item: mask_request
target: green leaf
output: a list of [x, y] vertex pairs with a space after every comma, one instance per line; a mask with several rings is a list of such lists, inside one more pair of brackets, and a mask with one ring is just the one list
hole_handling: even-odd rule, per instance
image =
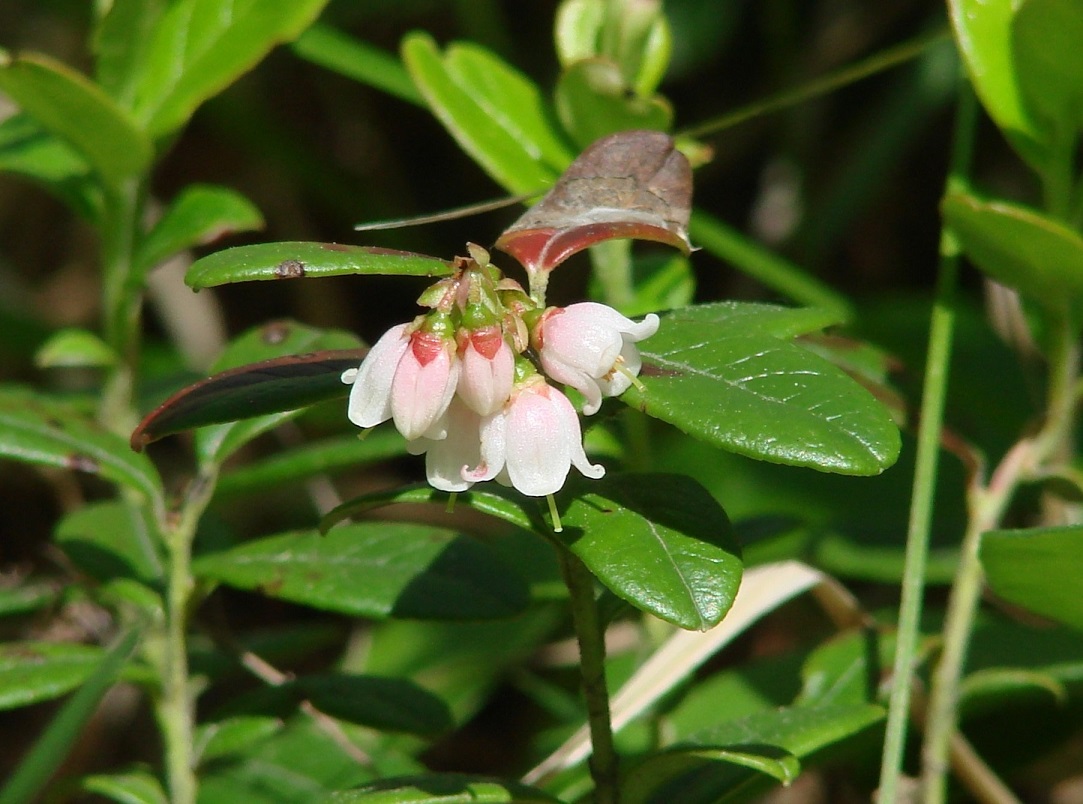
[[434, 735], [450, 730], [453, 725], [450, 711], [440, 699], [417, 684], [401, 678], [384, 678], [368, 675], [322, 674], [304, 676], [296, 680], [295, 686], [317, 709], [338, 719], [380, 730], [422, 735]]
[[152, 40], [155, 28], [168, 4], [165, 0], [122, 0], [108, 4], [94, 31], [91, 44], [95, 57], [95, 75], [98, 84], [125, 108], [131, 108], [134, 89], [140, 74], [140, 68]]
[[[221, 463], [240, 447], [262, 433], [299, 414], [300, 410], [289, 410], [257, 416], [258, 408], [251, 402], [257, 391], [263, 394], [274, 393], [278, 407], [292, 400], [284, 385], [304, 398], [309, 394], [321, 400], [333, 392], [345, 395], [350, 390], [341, 380], [341, 367], [337, 377], [322, 364], [316, 376], [306, 374], [303, 380], [287, 372], [285, 382], [280, 371], [261, 386], [245, 385], [243, 395], [247, 397], [248, 404], [241, 420], [200, 429], [196, 435], [196, 453], [202, 463]], [[218, 374], [234, 369], [251, 368], [250, 363], [271, 360], [286, 355], [300, 353], [318, 355], [334, 349], [330, 354], [345, 354], [344, 350], [359, 346], [355, 335], [340, 331], [315, 329], [293, 322], [279, 322], [251, 330], [232, 342], [213, 367]], [[291, 368], [312, 368], [313, 364], [294, 361]], [[213, 402], [219, 411], [226, 400], [222, 396]], [[236, 403], [239, 399], [231, 394], [230, 403]], [[360, 363], [354, 357], [354, 367]], [[230, 375], [237, 379], [241, 375]]]
[[641, 129], [667, 131], [672, 123], [673, 111], [668, 102], [659, 96], [645, 98], [628, 91], [618, 65], [606, 59], [590, 59], [577, 62], [564, 70], [557, 84], [555, 95], [556, 109], [561, 121], [577, 144], [584, 147], [600, 138], [618, 131]]
[[1012, 42], [1012, 22], [1019, 0], [949, 0], [948, 5], [957, 44], [976, 92], [990, 116], [1024, 157], [1033, 164], [1040, 164], [1043, 158], [1042, 134], [1028, 113], [1018, 84]]
[[551, 127], [548, 114], [537, 86], [520, 73], [481, 47], [465, 43], [452, 44], [443, 58], [432, 38], [423, 33], [412, 33], [402, 43], [403, 61], [432, 111], [465, 151], [493, 178], [513, 194], [537, 194], [552, 184], [572, 158]]
[[696, 481], [684, 475], [628, 474], [578, 484], [571, 492], [557, 496], [560, 506], [571, 496], [560, 516], [565, 530], [557, 535], [607, 588], [636, 607], [683, 628], [707, 630], [719, 622], [731, 606], [740, 583], [742, 568], [739, 549], [724, 511]]
[[326, 800], [327, 804], [509, 804], [556, 804], [559, 800], [541, 791], [516, 782], [486, 777], [447, 773], [383, 779], [353, 790], [335, 792]]
[[183, 126], [201, 103], [219, 92], [257, 64], [275, 45], [295, 39], [319, 14], [328, 0], [235, 0], [225, 9], [218, 0], [179, 0], [172, 4], [156, 26], [141, 67], [139, 81], [134, 91], [133, 104], [135, 116], [155, 139], [168, 135]]
[[200, 764], [244, 752], [281, 731], [284, 725], [280, 718], [267, 716], [239, 716], [223, 720], [202, 724], [197, 727], [194, 739], [194, 751]]
[[17, 585], [0, 587], [0, 617], [10, 616], [31, 613], [45, 608], [54, 605], [60, 596], [62, 590], [57, 582], [24, 580]]
[[796, 779], [801, 770], [799, 760], [789, 753], [771, 746], [753, 745], [736, 749], [692, 749], [682, 748], [665, 750], [655, 753], [631, 770], [624, 781], [625, 797], [632, 801], [646, 801], [651, 799], [642, 798], [642, 792], [666, 785], [668, 781], [703, 768], [706, 763], [723, 763], [749, 769], [770, 777], [787, 786]]
[[168, 207], [140, 245], [136, 255], [136, 275], [131, 281], [139, 281], [144, 273], [181, 251], [210, 243], [222, 236], [232, 233], [260, 229], [264, 224], [261, 213], [251, 202], [237, 192], [225, 187], [195, 184], [187, 186]]
[[1083, 574], [1083, 527], [1071, 526], [1054, 528], [1039, 528], [1015, 531], [992, 531], [983, 535], [980, 555], [990, 588], [1001, 598], [1051, 619], [1083, 630], [1083, 597], [1079, 593], [1078, 583]]
[[35, 364], [42, 368], [75, 367], [109, 367], [117, 363], [117, 354], [98, 335], [90, 331], [76, 328], [67, 328], [54, 333], [35, 355]]
[[67, 204], [77, 213], [90, 220], [95, 220], [99, 215], [102, 202], [100, 188], [94, 180], [88, 163], [72, 146], [46, 130], [26, 113], [11, 115], [0, 123], [0, 171], [17, 174], [39, 183]]
[[90, 473], [142, 492], [149, 500], [161, 500], [160, 480], [154, 465], [143, 455], [133, 454], [123, 439], [92, 422], [70, 406], [18, 390], [0, 390], [0, 457]]
[[1029, 208], [999, 201], [985, 202], [970, 194], [957, 191], [947, 194], [941, 205], [944, 218], [969, 258], [984, 272], [999, 282], [1013, 288], [1054, 310], [1061, 310], [1083, 298], [1083, 238], [1072, 229]]
[[[827, 705], [877, 703], [881, 675], [893, 660], [894, 641], [890, 634], [880, 633], [872, 629], [862, 629], [843, 633], [817, 646], [809, 655], [801, 669], [803, 688], [795, 703], [803, 705], [821, 707]], [[919, 646], [918, 663], [924, 658], [920, 648], [931, 649], [931, 645]]]
[[292, 45], [292, 50], [300, 57], [347, 77], [378, 89], [407, 102], [421, 106], [425, 105], [422, 98], [402, 63], [395, 55], [386, 52], [368, 43], [354, 38], [328, 25], [317, 23], [307, 29]]
[[687, 773], [681, 773], [652, 788], [636, 784], [631, 775], [625, 784], [626, 804], [639, 804], [680, 800], [684, 804], [746, 801], [767, 782], [762, 772], [768, 767], [761, 762], [753, 771], [751, 757], [779, 760], [778, 772], [791, 772], [795, 758], [807, 766], [809, 759], [822, 750], [869, 729], [884, 719], [884, 709], [871, 705], [841, 705], [810, 708], [784, 708], [758, 713], [704, 730], [675, 745], [671, 749], [729, 749], [748, 755], [746, 767], [734, 767], [731, 763], [703, 763]]
[[131, 436], [131, 447], [138, 451], [150, 443], [167, 435], [198, 427], [299, 409], [319, 402], [348, 395], [350, 387], [341, 382], [342, 373], [359, 365], [367, 349], [325, 351], [273, 359], [221, 372], [174, 394], [143, 419]]
[[314, 802], [324, 800], [333, 790], [357, 785], [371, 778], [375, 772], [360, 763], [310, 718], [304, 717], [291, 722], [275, 735], [252, 746], [250, 751], [233, 758], [231, 762], [216, 762], [201, 774], [199, 796], [200, 804], [284, 804], [288, 802]]
[[91, 503], [75, 509], [63, 517], [57, 527], [55, 535], [56, 542], [75, 565], [99, 581], [106, 581], [116, 578], [130, 578], [151, 586], [163, 576], [163, 562], [158, 550], [158, 536], [143, 510], [115, 500]]
[[1012, 21], [1011, 42], [1014, 71], [1024, 103], [1034, 118], [1047, 125], [1052, 132], [1073, 133], [1083, 128], [1083, 53], [1079, 45], [1083, 40], [1083, 7], [1075, 0], [1027, 0], [1019, 5]]
[[98, 87], [81, 74], [44, 56], [26, 56], [14, 58], [0, 50], [0, 89], [47, 131], [63, 140], [84, 157], [108, 184], [115, 186], [147, 170], [153, 155], [151, 143], [122, 109]]
[[168, 804], [168, 799], [158, 779], [146, 771], [136, 770], [125, 773], [91, 775], [81, 780], [81, 788], [87, 792], [99, 795], [122, 804]]
[[[66, 701], [0, 790], [0, 801], [17, 802], [36, 800], [36, 795], [49, 781], [77, 741], [138, 644], [140, 632], [134, 629], [122, 635], [108, 651], [96, 650], [96, 658], [88, 672], [82, 673], [78, 681], [82, 686], [70, 699]], [[26, 653], [17, 657], [9, 664], [8, 648], [51, 657], [52, 661], [46, 659], [43, 674], [55, 684], [64, 685], [65, 668], [59, 666], [66, 651], [77, 665], [80, 660], [70, 651], [90, 646], [32, 643], [10, 646], [0, 646], [0, 675], [4, 682], [18, 681], [19, 669], [11, 676], [7, 671], [27, 660]], [[46, 685], [31, 668], [23, 667], [23, 671], [30, 670], [30, 676], [24, 680], [25, 685], [40, 693]], [[76, 668], [67, 667], [68, 674]]]
[[63, 643], [30, 642], [0, 643], [0, 710], [12, 709], [60, 697], [83, 683], [101, 663], [105, 652], [97, 646]]
[[252, 541], [230, 550], [205, 556], [194, 562], [196, 576], [329, 611], [376, 618], [393, 617], [424, 619], [484, 619], [511, 616], [527, 606], [527, 593], [524, 583], [495, 555], [477, 542], [445, 529], [404, 523], [367, 522], [336, 528], [325, 536], [309, 531], [287, 533]]
[[438, 277], [452, 274], [452, 265], [447, 261], [425, 255], [388, 249], [327, 243], [281, 242], [237, 247], [220, 251], [196, 261], [187, 272], [186, 283], [195, 290], [236, 282], [350, 275], [389, 275], [423, 277]]
[[687, 308], [663, 315], [659, 331], [641, 346], [644, 391], [632, 388], [622, 396], [622, 401], [709, 443], [749, 457], [850, 475], [875, 475], [891, 465], [899, 455], [900, 437], [888, 411], [866, 390], [839, 369], [811, 352], [782, 340], [822, 326], [831, 314], [821, 310], [798, 311], [758, 304], [721, 303]]
[[364, 432], [363, 438], [354, 433], [348, 435], [305, 444], [270, 456], [260, 461], [234, 469], [221, 476], [215, 494], [226, 496], [267, 491], [283, 485], [302, 481], [318, 475], [332, 475], [406, 454], [405, 439], [392, 427], [383, 427]]

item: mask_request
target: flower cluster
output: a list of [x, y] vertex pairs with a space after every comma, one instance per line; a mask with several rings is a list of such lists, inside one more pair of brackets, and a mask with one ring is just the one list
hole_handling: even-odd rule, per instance
[[601, 478], [605, 467], [590, 462], [585, 454], [578, 414], [566, 395], [549, 380], [577, 390], [583, 396], [583, 413], [589, 415], [598, 411], [603, 397], [620, 395], [634, 383], [642, 365], [635, 343], [655, 333], [660, 321], [653, 313], [638, 324], [603, 304], [589, 303], [543, 309], [517, 283], [504, 277], [490, 262], [485, 250], [470, 244], [471, 258], [459, 258], [454, 275], [431, 286], [418, 301], [431, 310], [409, 323], [392, 327], [375, 344], [359, 368], [345, 372], [342, 381], [352, 385], [348, 413], [351, 422], [368, 429], [390, 419], [407, 440], [410, 453], [425, 454], [428, 483], [440, 490], [459, 493], [477, 482], [495, 479], [530, 496], [548, 496], [561, 489], [572, 466], [589, 478]]

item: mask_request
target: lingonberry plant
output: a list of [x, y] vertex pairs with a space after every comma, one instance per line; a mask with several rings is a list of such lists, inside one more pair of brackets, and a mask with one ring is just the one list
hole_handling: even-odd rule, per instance
[[[431, 33], [408, 32], [397, 57], [345, 32], [358, 12], [319, 0], [115, 0], [94, 4], [87, 73], [36, 52], [0, 52], [0, 173], [25, 177], [60, 199], [97, 238], [97, 300], [72, 322], [18, 309], [0, 292], [0, 349], [36, 358], [6, 371], [0, 388], [1, 708], [11, 711], [0, 803], [96, 797], [123, 802], [747, 801], [794, 782], [812, 800], [1068, 800], [1080, 779], [1068, 748], [1081, 737], [1081, 477], [1075, 449], [1083, 263], [1083, 187], [1077, 162], [1083, 119], [1083, 8], [1071, 0], [960, 0], [912, 5], [934, 30], [855, 61], [892, 24], [882, 9], [868, 29], [801, 17], [822, 34], [813, 65], [839, 45], [838, 30], [877, 32], [841, 54], [846, 66], [681, 131], [662, 79], [701, 60], [686, 117], [740, 97], [715, 82], [736, 9], [706, 0], [563, 0], [552, 26], [557, 61], [514, 47], [493, 3], [457, 4], [466, 40], [441, 47]], [[161, 190], [235, 137], [253, 176], [303, 176], [325, 204], [374, 213], [402, 204], [338, 179], [348, 148], [310, 155], [258, 116], [251, 80], [266, 78], [277, 103], [308, 80], [314, 100], [345, 90], [328, 71], [293, 74], [284, 64], [317, 64], [413, 106], [406, 129], [440, 125], [480, 171], [526, 208], [515, 221], [455, 220], [457, 254], [434, 256], [420, 228], [401, 229], [389, 247], [315, 239], [207, 246], [265, 225], [257, 204], [220, 183]], [[854, 300], [761, 242], [819, 264], [890, 174], [883, 161], [955, 98], [954, 140], [921, 165], [949, 163], [940, 205], [940, 256], [907, 242], [907, 256], [937, 267], [934, 299]], [[795, 114], [828, 98], [862, 110], [839, 177], [812, 192], [829, 135], [798, 146], [741, 137], [737, 124]], [[216, 299], [233, 299], [238, 328], [272, 314], [267, 288], [286, 291], [301, 319], [264, 321], [228, 340], [216, 324]], [[762, 185], [748, 206], [756, 240], [719, 218], [754, 163]], [[846, 95], [861, 78], [915, 69], [876, 104]], [[335, 103], [331, 140], [373, 139], [380, 120], [360, 122]], [[977, 314], [957, 273], [961, 254], [983, 273], [989, 312]], [[0, 210], [31, 241], [41, 209], [4, 203]], [[258, 205], [281, 215], [304, 191], [283, 182]], [[0, 243], [0, 288], [13, 287], [20, 249]], [[425, 171], [423, 196], [438, 198], [452, 160]], [[760, 284], [726, 283], [737, 299], [719, 300], [721, 262]], [[774, 53], [794, 49], [797, 26], [781, 25]], [[1003, 138], [980, 136], [979, 101]], [[692, 190], [726, 175], [726, 197]], [[1023, 199], [999, 199], [979, 187], [1015, 187]], [[321, 316], [359, 299], [364, 315]], [[991, 166], [970, 170], [976, 143]], [[559, 75], [544, 89], [526, 71]], [[371, 179], [394, 158], [366, 161]], [[78, 282], [53, 298], [87, 297]]]

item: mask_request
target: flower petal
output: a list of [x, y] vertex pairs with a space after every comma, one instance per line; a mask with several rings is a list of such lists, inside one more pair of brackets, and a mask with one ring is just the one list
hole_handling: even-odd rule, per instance
[[[391, 418], [391, 387], [398, 364], [408, 348], [409, 339], [405, 334], [407, 324], [401, 324], [390, 329], [373, 345], [354, 377], [348, 404], [348, 419], [360, 427], [372, 427]], [[343, 381], [347, 380], [344, 372]]]

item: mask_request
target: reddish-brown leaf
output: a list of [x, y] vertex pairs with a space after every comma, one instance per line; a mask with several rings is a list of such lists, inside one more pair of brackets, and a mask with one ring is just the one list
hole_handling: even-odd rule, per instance
[[510, 226], [495, 243], [496, 247], [516, 258], [531, 272], [550, 270], [578, 251], [605, 240], [631, 238], [663, 242], [688, 253], [691, 249], [687, 233], [692, 191], [691, 168], [685, 156], [676, 149], [672, 137], [657, 131], [638, 130], [615, 133], [596, 141], [573, 162], [547, 195]]

